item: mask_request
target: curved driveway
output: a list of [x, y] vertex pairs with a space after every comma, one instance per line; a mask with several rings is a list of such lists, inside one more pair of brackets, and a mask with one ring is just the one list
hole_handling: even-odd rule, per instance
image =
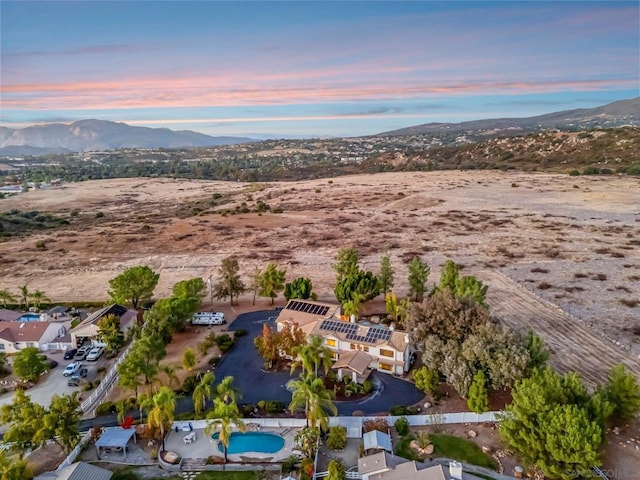
[[[293, 378], [288, 371], [278, 372], [263, 372], [263, 359], [258, 355], [252, 340], [261, 333], [265, 322], [274, 330], [277, 311], [260, 311], [240, 315], [230, 326], [231, 331], [246, 329], [248, 335], [238, 338], [234, 346], [222, 359], [215, 369], [216, 382], [220, 381], [226, 376], [230, 375], [234, 377], [234, 385], [240, 390], [242, 397], [238, 402], [255, 404], [261, 400], [272, 400], [281, 401], [288, 405], [291, 399], [291, 394], [286, 388], [286, 383]], [[425, 395], [412, 384], [404, 380], [385, 374], [374, 372], [371, 379], [376, 385], [376, 393], [364, 400], [336, 402], [340, 415], [350, 415], [357, 409], [367, 414], [386, 413], [393, 405], [411, 405], [420, 401]]]

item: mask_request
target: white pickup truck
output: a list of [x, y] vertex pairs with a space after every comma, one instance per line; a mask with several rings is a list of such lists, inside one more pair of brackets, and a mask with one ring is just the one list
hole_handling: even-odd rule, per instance
[[221, 325], [226, 323], [225, 318], [223, 313], [219, 312], [198, 312], [193, 315], [191, 321], [192, 325]]

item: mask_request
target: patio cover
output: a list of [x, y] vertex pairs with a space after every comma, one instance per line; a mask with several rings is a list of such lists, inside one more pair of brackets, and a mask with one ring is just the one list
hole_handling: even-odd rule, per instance
[[355, 372], [360, 375], [364, 374], [373, 359], [373, 357], [364, 351], [356, 350], [342, 354], [337, 361], [333, 364], [332, 368], [335, 369], [345, 368]]
[[377, 430], [373, 430], [364, 434], [363, 438], [364, 442], [364, 447], [365, 451], [371, 449], [383, 449], [392, 452], [391, 442], [390, 437], [388, 434], [381, 432]]
[[125, 460], [126, 458], [126, 445], [133, 436], [136, 444], [135, 429], [127, 429], [117, 428], [104, 431], [102, 435], [95, 444], [97, 449], [98, 458], [100, 458], [100, 448], [122, 448]]

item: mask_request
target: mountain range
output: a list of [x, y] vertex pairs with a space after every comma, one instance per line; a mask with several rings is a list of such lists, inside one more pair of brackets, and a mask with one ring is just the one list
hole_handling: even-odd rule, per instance
[[0, 155], [10, 156], [15, 155], [41, 155], [51, 153], [63, 153], [93, 150], [111, 150], [125, 148], [157, 148], [202, 147], [237, 144], [256, 141], [252, 138], [224, 136], [211, 136], [189, 130], [175, 131], [164, 128], [156, 128], [140, 127], [108, 121], [91, 119], [78, 121], [68, 125], [59, 123], [32, 126], [20, 129], [0, 127]]
[[496, 136], [510, 134], [521, 134], [532, 133], [552, 129], [575, 131], [593, 128], [607, 128], [627, 125], [640, 126], [640, 97], [632, 99], [614, 102], [596, 108], [567, 110], [532, 117], [520, 118], [504, 118], [469, 121], [458, 123], [431, 123], [408, 127], [378, 134], [388, 136], [421, 135], [427, 134], [464, 133]]

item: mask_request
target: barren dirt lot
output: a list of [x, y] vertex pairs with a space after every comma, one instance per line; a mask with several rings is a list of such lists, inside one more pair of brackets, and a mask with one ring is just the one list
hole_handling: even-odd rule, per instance
[[[609, 365], [623, 360], [640, 377], [638, 357], [640, 340], [640, 179], [623, 177], [573, 177], [547, 174], [449, 171], [376, 174], [287, 183], [253, 184], [162, 179], [124, 179], [70, 184], [61, 189], [32, 192], [0, 201], [1, 210], [38, 210], [68, 218], [72, 225], [0, 243], [0, 286], [15, 291], [21, 284], [44, 291], [58, 301], [107, 300], [108, 280], [129, 266], [147, 264], [161, 273], [157, 296], [166, 295], [174, 283], [185, 278], [214, 275], [223, 256], [237, 254], [246, 278], [256, 265], [263, 268], [269, 260], [286, 266], [288, 280], [301, 275], [310, 277], [320, 298], [331, 299], [334, 275], [331, 267], [336, 249], [347, 245], [359, 249], [365, 268], [377, 271], [381, 253], [390, 252], [396, 272], [395, 291], [400, 295], [407, 293], [406, 264], [417, 254], [431, 266], [430, 285], [438, 279], [440, 265], [449, 257], [489, 284], [489, 302], [494, 314], [515, 327], [538, 329], [555, 353], [552, 361], [562, 370], [578, 368], [590, 383], [603, 379]], [[215, 211], [254, 210], [260, 200], [283, 213], [255, 212], [222, 215]], [[37, 249], [36, 241], [45, 240], [46, 250]], [[240, 302], [250, 302], [248, 293]]]

